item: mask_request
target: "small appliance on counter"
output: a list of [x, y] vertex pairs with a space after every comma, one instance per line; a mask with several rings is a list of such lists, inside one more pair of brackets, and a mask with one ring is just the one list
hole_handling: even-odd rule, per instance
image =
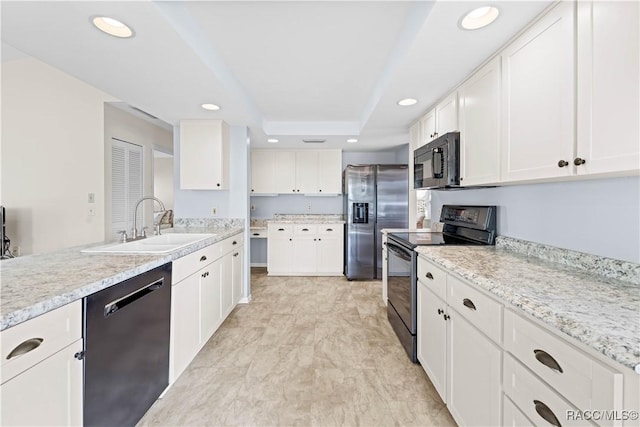
[[496, 206], [467, 206], [443, 205], [439, 222], [444, 223], [442, 232], [409, 232], [389, 233], [387, 239], [388, 261], [387, 316], [391, 325], [412, 362], [417, 363], [417, 254], [413, 248], [422, 245], [494, 245], [496, 230]]
[[408, 165], [348, 165], [343, 172], [344, 198], [344, 211], [346, 223], [345, 242], [344, 273], [348, 280], [382, 278], [382, 253], [381, 248], [382, 240], [381, 229], [393, 228], [408, 229], [408, 190], [409, 186]]

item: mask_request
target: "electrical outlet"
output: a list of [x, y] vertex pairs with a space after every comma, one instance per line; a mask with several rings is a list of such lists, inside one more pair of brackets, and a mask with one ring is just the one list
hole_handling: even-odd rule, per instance
[[95, 203], [95, 193], [88, 193], [88, 203]]
[[88, 216], [95, 216], [96, 214], [96, 212], [95, 205], [90, 203], [87, 212]]
[[312, 205], [313, 204], [309, 203], [307, 205], [307, 212], [311, 212], [312, 210]]
[[217, 214], [217, 208], [213, 207], [212, 209], [211, 207], [211, 214], [212, 216], [216, 216]]

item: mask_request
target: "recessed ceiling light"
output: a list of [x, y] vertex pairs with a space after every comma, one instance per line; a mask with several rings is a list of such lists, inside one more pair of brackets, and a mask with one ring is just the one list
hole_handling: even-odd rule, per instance
[[279, 140], [274, 138], [271, 138], [267, 139], [267, 142], [272, 143], [278, 143], [279, 141]]
[[358, 142], [358, 139], [354, 138], [350, 138], [345, 141], [348, 143], [353, 143]]
[[464, 16], [463, 16], [459, 22], [460, 27], [467, 30], [473, 30], [482, 28], [490, 24], [495, 21], [499, 14], [499, 10], [493, 6], [484, 6], [475, 9], [469, 12]]
[[203, 108], [203, 109], [211, 111], [216, 111], [220, 110], [221, 107], [215, 104], [209, 103], [205, 103], [200, 106]]
[[406, 98], [397, 102], [398, 105], [403, 106], [411, 106], [417, 104], [417, 99], [411, 98]]
[[94, 16], [92, 20], [93, 25], [103, 32], [116, 37], [123, 38], [129, 38], [134, 36], [134, 33], [132, 29], [122, 22], [113, 18], [108, 17], [104, 16]]

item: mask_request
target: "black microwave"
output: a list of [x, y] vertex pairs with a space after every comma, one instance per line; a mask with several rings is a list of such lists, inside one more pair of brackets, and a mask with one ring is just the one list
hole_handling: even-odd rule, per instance
[[420, 189], [453, 188], [460, 186], [460, 132], [451, 132], [441, 136], [427, 144], [419, 148], [414, 151], [414, 189]]

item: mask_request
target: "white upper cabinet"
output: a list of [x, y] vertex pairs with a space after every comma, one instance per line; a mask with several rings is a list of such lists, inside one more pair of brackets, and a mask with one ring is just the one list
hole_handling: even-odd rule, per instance
[[434, 108], [425, 114], [420, 121], [421, 127], [421, 131], [422, 143], [418, 145], [421, 146], [435, 139], [436, 135], [436, 113]]
[[478, 71], [459, 87], [460, 144], [461, 185], [477, 185], [497, 183], [500, 177], [499, 149], [500, 136], [500, 58], [495, 58]]
[[229, 148], [230, 140], [229, 127], [223, 120], [180, 120], [180, 188], [196, 190], [227, 190], [229, 186]]
[[276, 150], [252, 150], [252, 186], [251, 190], [252, 194], [341, 194], [342, 182], [342, 154], [340, 150], [302, 150], [298, 151]]
[[561, 2], [506, 48], [502, 53], [503, 104], [502, 143], [502, 181], [511, 181], [568, 176], [573, 172], [573, 155], [575, 140], [575, 84], [574, 2]]
[[640, 167], [640, 137], [639, 133], [640, 101], [639, 33], [640, 21], [640, 2], [603, 1], [587, 2], [578, 2], [578, 128], [576, 157], [571, 161], [576, 163], [576, 174], [594, 174], [614, 172], [637, 171]]
[[436, 106], [435, 110], [436, 132], [435, 137], [438, 137], [447, 133], [459, 130], [458, 117], [458, 93], [455, 91], [450, 94]]

